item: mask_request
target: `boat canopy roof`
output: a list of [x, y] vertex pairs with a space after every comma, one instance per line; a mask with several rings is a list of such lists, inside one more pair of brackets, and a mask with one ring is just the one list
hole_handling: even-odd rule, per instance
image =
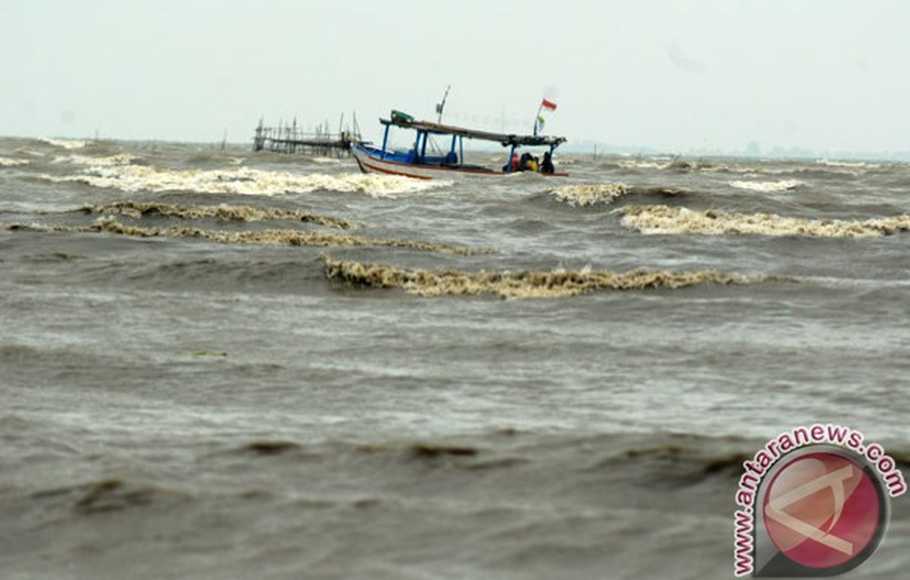
[[567, 140], [563, 137], [506, 134], [475, 130], [442, 124], [415, 120], [409, 116], [401, 114], [393, 114], [391, 119], [379, 119], [384, 126], [395, 126], [407, 129], [412, 129], [430, 134], [459, 136], [464, 138], [496, 142], [504, 146], [542, 146], [557, 147]]

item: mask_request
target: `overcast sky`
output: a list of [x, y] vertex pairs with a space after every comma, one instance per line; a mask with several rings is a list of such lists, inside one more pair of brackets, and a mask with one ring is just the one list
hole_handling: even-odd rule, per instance
[[614, 144], [682, 150], [706, 146], [740, 150], [753, 140], [768, 148], [775, 145], [863, 151], [910, 150], [910, 76], [908, 72], [910, 3], [896, 0], [595, 0], [336, 1], [273, 0], [0, 0], [0, 135], [89, 137], [97, 131], [110, 138], [218, 141], [226, 128], [232, 141], [247, 141], [260, 115], [272, 120], [297, 114], [304, 126], [356, 110], [365, 133], [378, 136], [377, 117], [395, 107], [428, 118], [447, 84], [453, 84], [447, 120], [490, 128], [528, 129], [544, 92], [555, 98], [560, 108], [548, 121], [548, 132]]

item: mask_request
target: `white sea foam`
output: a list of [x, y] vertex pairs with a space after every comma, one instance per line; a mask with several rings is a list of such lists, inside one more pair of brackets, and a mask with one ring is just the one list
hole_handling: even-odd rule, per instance
[[123, 166], [130, 165], [141, 158], [128, 154], [118, 154], [106, 157], [94, 157], [75, 154], [66, 156], [59, 156], [54, 159], [54, 164], [65, 163], [82, 166], [93, 167], [104, 167]]
[[833, 161], [826, 159], [816, 160], [817, 164], [829, 167], [853, 169], [876, 169], [881, 167], [881, 165], [862, 162]]
[[325, 275], [331, 280], [345, 282], [359, 288], [375, 288], [379, 289], [398, 288], [410, 293], [426, 297], [494, 295], [510, 299], [546, 299], [565, 298], [594, 292], [613, 291], [636, 291], [656, 289], [678, 289], [701, 285], [737, 285], [767, 282], [775, 280], [769, 277], [723, 273], [715, 271], [687, 271], [681, 272], [636, 270], [624, 272], [594, 271], [589, 266], [579, 271], [511, 271], [407, 270], [390, 265], [338, 260], [324, 255]]
[[0, 157], [0, 167], [15, 167], [28, 165], [30, 161], [24, 160], [12, 159], [8, 158]]
[[618, 162], [619, 166], [626, 169], [651, 169], [662, 170], [668, 168], [670, 164], [669, 162], [663, 163], [656, 161], [634, 160], [623, 160]]
[[629, 206], [615, 211], [623, 215], [622, 223], [625, 227], [636, 230], [644, 234], [664, 235], [683, 234], [709, 235], [714, 236], [729, 235], [793, 236], [821, 238], [870, 238], [910, 231], [910, 214], [864, 220], [816, 220], [762, 213], [744, 214], [715, 210], [699, 211], [659, 205], [655, 206]]
[[44, 157], [45, 155], [44, 153], [30, 149], [26, 148], [18, 148], [15, 152], [37, 158]]
[[69, 150], [80, 149], [87, 147], [88, 142], [83, 140], [61, 139], [41, 138], [38, 140], [47, 144]]
[[622, 168], [636, 170], [655, 170], [664, 171], [671, 170], [681, 172], [701, 171], [710, 172], [719, 170], [719, 166], [717, 166], [699, 161], [690, 161], [680, 158], [676, 158], [654, 157], [655, 158], [642, 158], [618, 161], [617, 164]]
[[609, 204], [628, 193], [628, 188], [623, 183], [604, 183], [600, 184], [569, 185], [563, 186], [551, 191], [551, 193], [558, 200], [571, 206], [584, 207], [600, 204]]
[[789, 191], [795, 190], [805, 183], [798, 180], [781, 180], [779, 181], [732, 181], [729, 185], [735, 188], [740, 189], [766, 193]]
[[399, 194], [413, 193], [448, 186], [452, 182], [440, 181], [423, 181], [397, 176], [354, 174], [333, 175], [317, 174], [303, 175], [286, 172], [275, 172], [244, 168], [224, 170], [170, 170], [144, 166], [107, 164], [91, 166], [78, 175], [62, 176], [41, 175], [41, 178], [54, 182], [70, 182], [81, 183], [95, 187], [116, 189], [126, 192], [149, 192], [178, 191], [251, 195], [277, 195], [289, 193], [306, 193], [318, 190], [341, 192], [360, 192], [375, 197], [394, 197]]

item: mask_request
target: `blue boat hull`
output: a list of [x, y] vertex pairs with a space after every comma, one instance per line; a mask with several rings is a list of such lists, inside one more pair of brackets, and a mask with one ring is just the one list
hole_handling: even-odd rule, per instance
[[[367, 173], [394, 175], [426, 180], [437, 179], [446, 179], [459, 175], [486, 177], [506, 177], [514, 175], [478, 166], [450, 164], [450, 159], [442, 157], [426, 157], [422, 163], [415, 163], [413, 153], [386, 152], [384, 156], [382, 151], [365, 143], [355, 143], [352, 147], [352, 154], [362, 172]], [[569, 174], [558, 173], [553, 175], [565, 177]]]

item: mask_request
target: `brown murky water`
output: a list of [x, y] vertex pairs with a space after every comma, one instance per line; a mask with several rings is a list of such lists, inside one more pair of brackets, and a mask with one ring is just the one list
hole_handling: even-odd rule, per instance
[[[910, 446], [906, 428], [910, 289], [910, 168], [900, 165], [563, 157], [566, 181], [522, 175], [496, 180], [427, 183], [358, 174], [352, 162], [278, 157], [186, 145], [105, 143], [67, 149], [44, 141], [3, 139], [0, 143], [0, 565], [4, 578], [729, 578], [732, 574], [733, 495], [741, 461], [770, 437], [799, 424], [832, 421], [863, 429], [907, 464]], [[856, 576], [892, 578], [907, 566], [910, 515], [897, 500], [888, 541]]]

